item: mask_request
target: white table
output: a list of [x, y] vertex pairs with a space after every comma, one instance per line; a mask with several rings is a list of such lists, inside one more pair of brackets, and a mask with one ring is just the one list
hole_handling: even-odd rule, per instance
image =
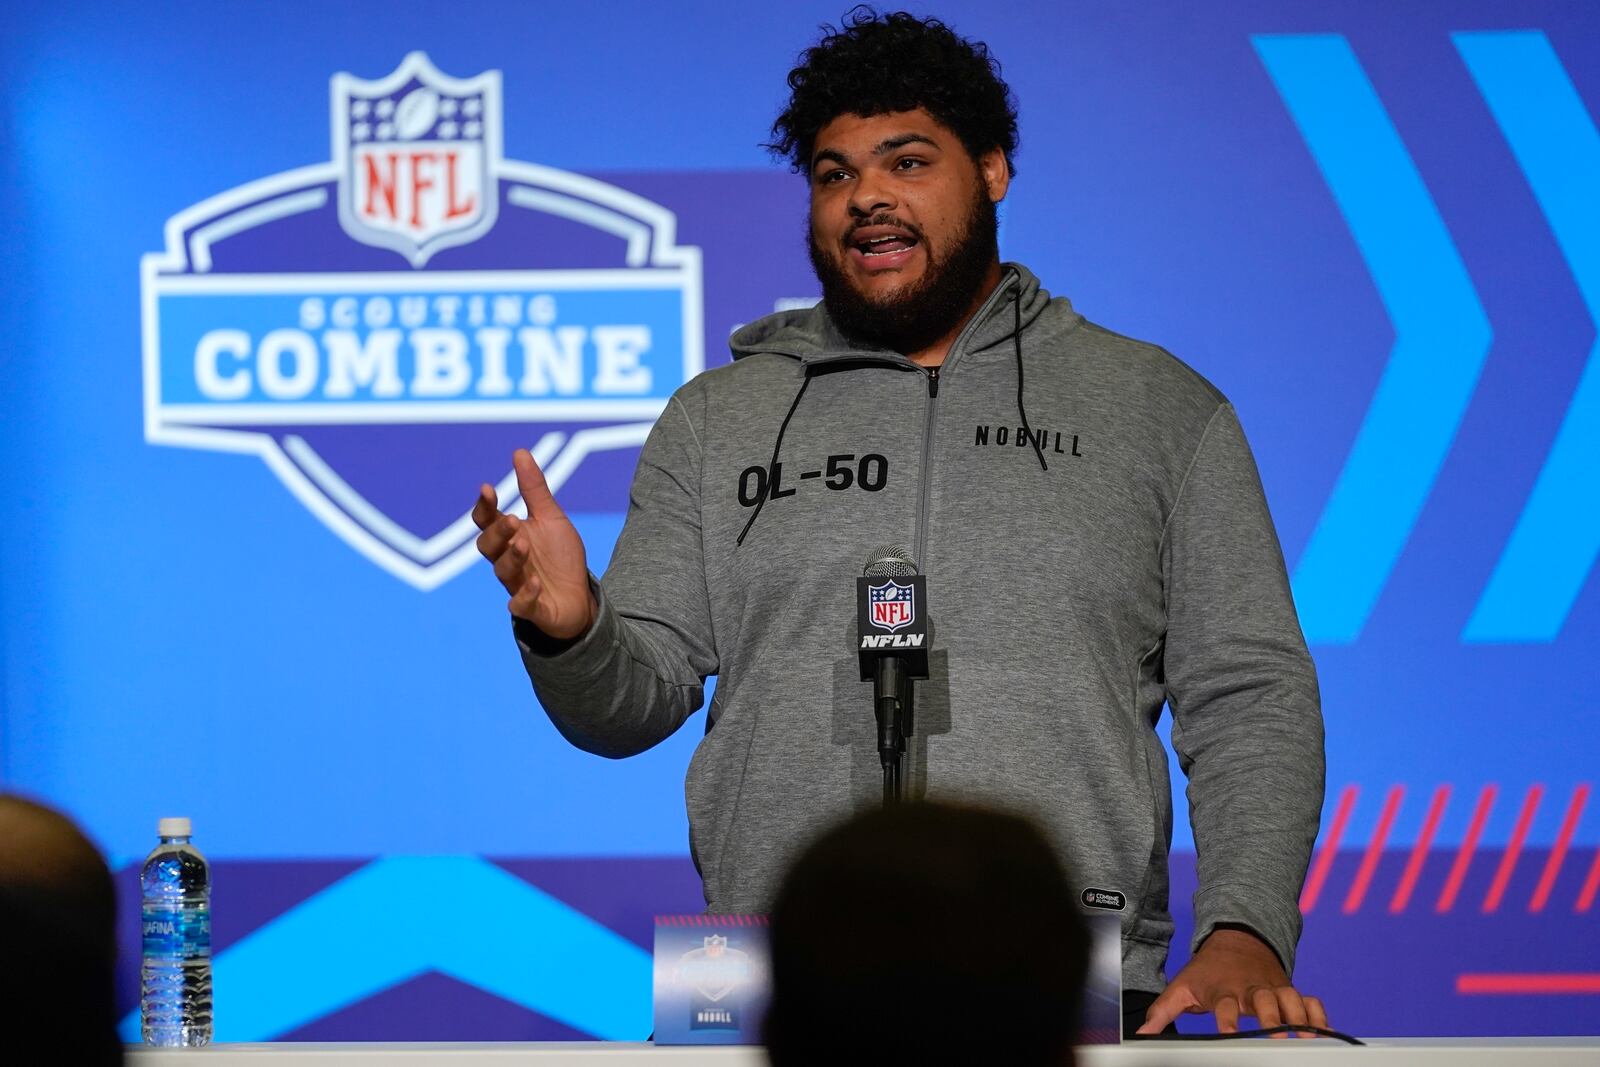
[[[767, 1067], [761, 1048], [656, 1046], [646, 1043], [590, 1042], [586, 1043], [300, 1043], [222, 1044], [200, 1049], [162, 1050], [130, 1046], [130, 1067], [378, 1067], [393, 1063], [406, 1067], [507, 1067], [515, 1063], [533, 1067], [662, 1067], [666, 1065], [708, 1064], [712, 1067]], [[1373, 1039], [1363, 1048], [1327, 1040], [1204, 1042], [1147, 1042], [1079, 1049], [1079, 1067], [1232, 1067], [1243, 1062], [1251, 1067], [1497, 1067], [1600, 1067], [1600, 1038], [1455, 1038]]]

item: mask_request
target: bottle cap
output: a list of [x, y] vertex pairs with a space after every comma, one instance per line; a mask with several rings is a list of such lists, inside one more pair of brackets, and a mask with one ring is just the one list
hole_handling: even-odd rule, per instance
[[160, 837], [187, 837], [192, 836], [192, 828], [191, 819], [187, 817], [169, 817], [160, 819], [158, 825], [158, 833]]

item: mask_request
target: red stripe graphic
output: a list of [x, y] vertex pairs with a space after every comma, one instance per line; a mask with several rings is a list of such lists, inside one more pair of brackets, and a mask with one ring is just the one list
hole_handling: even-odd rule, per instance
[[1451, 790], [1450, 785], [1441, 785], [1435, 792], [1418, 838], [1411, 853], [1397, 889], [1388, 909], [1391, 914], [1399, 914], [1406, 909], [1428, 854], [1429, 849], [1446, 806]]
[[1404, 790], [1403, 785], [1393, 785], [1389, 791], [1376, 828], [1369, 841], [1359, 869], [1346, 897], [1342, 910], [1344, 914], [1352, 914], [1358, 911], [1379, 861], [1381, 853], [1403, 798]]
[[1445, 913], [1452, 910], [1489, 812], [1492, 807], [1498, 789], [1493, 783], [1485, 786], [1480, 796], [1465, 838], [1458, 852], [1435, 908], [1437, 913]]
[[1596, 855], [1575, 906], [1575, 911], [1582, 913], [1588, 911], [1593, 904], [1600, 887], [1600, 849], [1597, 849]]
[[1302, 912], [1309, 914], [1313, 908], [1330, 871], [1341, 838], [1355, 803], [1358, 787], [1353, 784], [1345, 787], [1341, 795], [1331, 827], [1318, 852], [1315, 862], [1302, 892], [1299, 905]]
[[1517, 862], [1530, 825], [1543, 793], [1543, 785], [1536, 784], [1530, 787], [1507, 849], [1503, 855], [1495, 876], [1481, 909], [1484, 913], [1493, 913], [1498, 909]]
[[1456, 993], [1463, 994], [1600, 994], [1600, 973], [1574, 973], [1562, 974], [1514, 973], [1510, 974], [1462, 974], [1457, 976]]
[[1585, 783], [1578, 785], [1575, 789], [1556, 841], [1529, 905], [1530, 912], [1541, 912], [1545, 907], [1566, 855], [1570, 841], [1577, 827], [1588, 796], [1589, 786]]

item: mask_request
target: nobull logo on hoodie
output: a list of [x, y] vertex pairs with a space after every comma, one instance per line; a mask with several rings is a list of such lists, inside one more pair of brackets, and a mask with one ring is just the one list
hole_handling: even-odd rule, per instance
[[1040, 451], [1082, 458], [1082, 453], [1079, 449], [1079, 435], [1046, 429], [1035, 429], [1019, 426], [978, 424], [975, 428], [974, 447], [987, 446], [1030, 448], [1036, 440]]
[[674, 214], [632, 192], [587, 177], [502, 157], [500, 72], [453, 78], [414, 51], [391, 73], [374, 81], [337, 73], [332, 79], [330, 160], [253, 181], [178, 212], [166, 225], [166, 248], [141, 263], [145, 438], [152, 443], [259, 456], [303, 505], [366, 558], [420, 589], [434, 588], [473, 562], [472, 487], [496, 472], [501, 505], [522, 512], [508, 458], [516, 447], [531, 448], [555, 490], [595, 451], [639, 446], [671, 393], [703, 368], [700, 249], [676, 244]]

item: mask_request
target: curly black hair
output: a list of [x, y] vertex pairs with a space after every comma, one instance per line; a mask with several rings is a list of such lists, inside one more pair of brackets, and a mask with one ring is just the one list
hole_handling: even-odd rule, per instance
[[788, 105], [772, 125], [772, 140], [764, 145], [773, 155], [789, 159], [794, 172], [808, 169], [817, 133], [841, 114], [874, 115], [923, 108], [956, 135], [974, 159], [998, 147], [1003, 150], [1010, 173], [1015, 174], [1013, 158], [1019, 140], [1015, 97], [1000, 76], [1000, 66], [984, 43], [962, 38], [937, 18], [922, 19], [904, 11], [881, 14], [861, 4], [845, 15], [839, 28], [824, 24], [822, 40], [804, 52], [786, 80], [792, 91]]

